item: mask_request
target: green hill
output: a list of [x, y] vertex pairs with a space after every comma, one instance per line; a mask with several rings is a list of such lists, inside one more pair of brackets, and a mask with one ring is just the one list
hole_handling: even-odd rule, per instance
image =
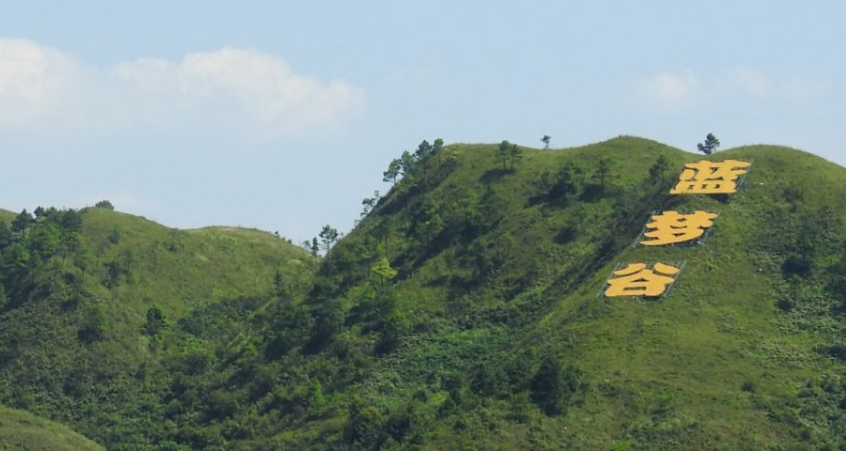
[[[0, 353], [0, 397], [3, 403], [60, 421], [101, 442], [111, 444], [111, 436], [126, 442], [134, 440], [133, 419], [127, 409], [137, 409], [144, 395], [161, 389], [157, 373], [165, 370], [161, 362], [166, 356], [203, 355], [208, 351], [199, 340], [183, 340], [172, 345], [163, 342], [162, 335], [208, 309], [242, 315], [255, 314], [276, 290], [274, 283], [277, 273], [306, 288], [317, 260], [303, 250], [271, 234], [252, 230], [219, 227], [185, 231], [171, 229], [135, 216], [98, 208], [78, 210], [47, 210], [19, 239], [4, 247], [0, 264], [4, 289], [0, 297], [0, 342], [5, 343]], [[221, 337], [248, 333], [234, 326], [220, 333]]]
[[101, 451], [103, 448], [63, 426], [36, 417], [26, 412], [0, 406], [0, 450], [18, 451], [23, 450], [76, 451]]
[[[312, 258], [275, 237], [252, 231], [213, 228], [181, 232], [108, 211], [83, 211], [81, 249], [60, 246], [46, 253], [36, 225], [28, 234], [31, 255], [51, 256], [28, 273], [17, 273], [21, 249], [3, 248], [7, 306], [0, 317], [0, 339], [13, 344], [0, 358], [0, 401], [58, 419], [113, 449], [270, 450], [274, 449], [415, 450], [827, 450], [846, 449], [846, 240], [846, 169], [804, 152], [775, 146], [752, 146], [715, 153], [707, 159], [754, 161], [739, 194], [674, 196], [668, 194], [685, 163], [704, 158], [648, 140], [622, 137], [584, 147], [544, 151], [519, 147], [514, 163], [499, 161], [496, 145], [454, 144], [435, 151], [425, 148], [376, 207], [314, 267]], [[719, 212], [711, 236], [699, 246], [633, 247], [651, 213], [658, 210]], [[601, 297], [608, 276], [620, 263], [685, 263], [670, 294], [659, 299]], [[73, 223], [60, 215], [42, 222]], [[261, 254], [275, 244], [280, 254]], [[60, 233], [55, 242], [74, 242]]]
[[[812, 155], [781, 147], [755, 146], [717, 153], [710, 158], [755, 160], [742, 192], [732, 197], [671, 197], [666, 194], [685, 162], [702, 158], [642, 139], [620, 138], [590, 146], [551, 152], [527, 150], [515, 173], [496, 168], [495, 146], [449, 146], [456, 161], [451, 169], [429, 168], [428, 182], [416, 171], [414, 184], [398, 185], [361, 226], [334, 249], [325, 263], [335, 287], [326, 298], [341, 297], [353, 313], [361, 302], [361, 278], [350, 278], [350, 268], [372, 265], [385, 254], [399, 272], [395, 295], [411, 332], [362, 385], [370, 400], [388, 417], [397, 406], [419, 405], [414, 398], [423, 391], [430, 402], [455, 395], [456, 413], [429, 423], [421, 439], [432, 449], [521, 449], [531, 443], [542, 449], [789, 449], [793, 446], [838, 446], [844, 418], [842, 293], [846, 170]], [[665, 209], [720, 211], [713, 235], [703, 247], [631, 248], [653, 210]], [[641, 261], [688, 262], [672, 294], [658, 301], [598, 297], [616, 263]], [[649, 171], [661, 154], [672, 164], [663, 176], [650, 180]], [[601, 157], [616, 160], [604, 190], [598, 172]], [[461, 389], [444, 389], [446, 375]], [[560, 399], [550, 408], [549, 396]]]

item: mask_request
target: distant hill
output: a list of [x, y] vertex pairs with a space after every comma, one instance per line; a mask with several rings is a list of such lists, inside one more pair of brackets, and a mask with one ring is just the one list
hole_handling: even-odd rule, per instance
[[103, 448], [65, 427], [49, 421], [38, 418], [26, 412], [0, 406], [0, 450], [38, 450], [61, 451], [103, 451]]
[[[20, 240], [3, 249], [2, 277], [6, 299], [0, 302], [0, 379], [0, 402], [18, 406], [39, 406], [53, 418], [103, 443], [112, 443], [103, 434], [113, 434], [121, 440], [132, 440], [132, 434], [101, 427], [113, 414], [124, 419], [126, 410], [145, 387], [145, 378], [156, 378], [165, 352], [158, 332], [176, 327], [185, 319], [204, 309], [228, 304], [257, 311], [276, 290], [274, 285], [277, 272], [306, 288], [317, 261], [305, 251], [267, 232], [221, 227], [184, 231], [171, 229], [136, 216], [98, 208], [88, 208], [77, 212], [60, 210], [38, 220]], [[188, 352], [191, 342], [180, 343], [178, 352]], [[226, 334], [246, 333], [233, 327]], [[86, 410], [92, 405], [97, 406], [96, 412]]]
[[[504, 145], [506, 161], [500, 160], [499, 145], [453, 144], [434, 151], [426, 148], [358, 226], [319, 260], [264, 232], [222, 228], [176, 231], [128, 215], [85, 209], [78, 243], [63, 230], [51, 239], [50, 222], [73, 226], [73, 215], [36, 223], [23, 242], [1, 250], [7, 302], [0, 319], [0, 373], [0, 402], [34, 408], [113, 449], [250, 450], [468, 450], [832, 450], [846, 448], [846, 177], [846, 169], [802, 151], [776, 146], [747, 146], [704, 157], [641, 138], [621, 137], [588, 146], [546, 151]], [[698, 246], [648, 247], [634, 245], [652, 213], [661, 210], [718, 212], [712, 234]], [[701, 160], [750, 160], [750, 171], [737, 195], [668, 195], [686, 163]], [[605, 282], [618, 265], [637, 262], [675, 264], [683, 269], [669, 295], [656, 299], [603, 297]]]
[[5, 221], [9, 223], [13, 220], [16, 215], [15, 213], [2, 209], [0, 209], [0, 221]]

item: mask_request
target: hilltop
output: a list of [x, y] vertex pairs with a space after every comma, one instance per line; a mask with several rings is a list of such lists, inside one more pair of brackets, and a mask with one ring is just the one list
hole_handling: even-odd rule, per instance
[[[546, 151], [517, 147], [514, 163], [498, 159], [497, 145], [457, 144], [422, 153], [368, 215], [319, 261], [267, 233], [221, 228], [175, 231], [116, 212], [87, 210], [82, 213], [83, 242], [99, 263], [62, 268], [83, 278], [86, 295], [70, 315], [59, 310], [74, 293], [74, 275], [23, 303], [4, 279], [12, 303], [0, 316], [0, 333], [29, 350], [25, 355], [0, 356], [2, 377], [25, 384], [27, 391], [0, 390], [1, 401], [58, 419], [113, 449], [351, 449], [470, 449], [745, 450], [836, 449], [846, 445], [846, 343], [846, 296], [846, 169], [799, 150], [773, 146], [750, 146], [714, 153], [707, 160], [742, 159], [753, 163], [738, 194], [673, 196], [668, 193], [686, 163], [704, 158], [650, 140], [623, 136], [590, 146]], [[652, 212], [662, 210], [719, 212], [711, 235], [701, 245], [660, 248], [633, 246]], [[670, 294], [659, 299], [602, 297], [607, 278], [620, 263], [674, 263], [684, 268]], [[101, 329], [105, 339], [86, 342], [78, 331], [90, 326], [95, 304], [110, 323]], [[23, 362], [56, 362], [52, 349], [86, 364], [46, 364], [61, 376], [30, 370]], [[46, 325], [68, 331], [64, 338], [45, 340], [30, 330], [48, 330]], [[148, 315], [153, 304], [166, 316], [168, 327], [158, 328]], [[55, 260], [86, 261], [76, 249], [54, 254]], [[128, 272], [118, 272], [111, 287], [109, 267], [126, 268], [126, 251], [132, 252]], [[13, 279], [50, 280], [45, 268]], [[26, 323], [30, 311], [52, 319]], [[107, 389], [90, 390], [98, 380], [108, 380]], [[106, 414], [88, 417], [92, 409], [105, 407]]]

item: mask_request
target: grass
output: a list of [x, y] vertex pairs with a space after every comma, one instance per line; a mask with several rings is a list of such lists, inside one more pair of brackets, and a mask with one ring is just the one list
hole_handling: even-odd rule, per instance
[[29, 450], [34, 451], [38, 450], [61, 451], [102, 451], [104, 448], [61, 425], [42, 419], [23, 411], [0, 406], [0, 450], [19, 451]]
[[[180, 231], [120, 213], [89, 208], [84, 214], [85, 245], [96, 269], [109, 262], [130, 262], [131, 269], [111, 289], [100, 283], [91, 289], [111, 322], [104, 341], [85, 346], [75, 343], [73, 317], [59, 315], [44, 302], [0, 317], [0, 325], [31, 345], [25, 358], [2, 369], [39, 395], [13, 398], [34, 412], [65, 420], [50, 395], [68, 386], [64, 379], [88, 371], [80, 362], [108, 361], [93, 377], [109, 381], [108, 399], [133, 396], [129, 410], [113, 409], [94, 420], [78, 414], [67, 419], [78, 430], [105, 443], [135, 443], [119, 434], [150, 434], [137, 419], [168, 415], [168, 439], [200, 449], [271, 449], [282, 442], [290, 449], [359, 449], [367, 446], [345, 442], [353, 399], [377, 408], [367, 431], [392, 435], [380, 449], [768, 450], [835, 449], [842, 446], [846, 420], [846, 362], [822, 351], [844, 344], [846, 320], [828, 285], [846, 259], [846, 169], [809, 154], [778, 146], [750, 146], [719, 152], [707, 158], [755, 160], [741, 192], [725, 198], [702, 196], [670, 197], [665, 193], [686, 163], [704, 158], [650, 140], [620, 137], [588, 146], [547, 151], [526, 148], [514, 171], [502, 169], [495, 157], [496, 145], [453, 144], [429, 162], [425, 178], [420, 169], [392, 188], [371, 213], [321, 261], [266, 232], [218, 227]], [[277, 360], [261, 357], [268, 336], [287, 327], [273, 316], [283, 314], [272, 295], [275, 272], [299, 285], [292, 297], [314, 307], [335, 299], [347, 315], [340, 330], [324, 348], [290, 352]], [[652, 210], [662, 209], [719, 211], [712, 235], [702, 245], [689, 247], [632, 247]], [[658, 300], [598, 297], [614, 266], [630, 262], [687, 262], [671, 294]], [[385, 256], [399, 273], [392, 283], [403, 330], [397, 347], [385, 354], [374, 350], [384, 324], [359, 314], [375, 297], [370, 268]], [[561, 413], [544, 413], [531, 395], [542, 356], [549, 356], [580, 378]], [[186, 318], [206, 328], [194, 335], [172, 329], [156, 340], [139, 333], [149, 306], [160, 305], [173, 325]], [[545, 178], [556, 178], [561, 168], [574, 164], [584, 171], [576, 194], [553, 197]], [[491, 394], [476, 389], [479, 368], [503, 369], [509, 388]], [[212, 363], [204, 374], [181, 375], [177, 363], [205, 352]], [[807, 244], [813, 247], [809, 272], [790, 275], [788, 261]], [[617, 162], [604, 190], [594, 174], [602, 158]], [[671, 164], [663, 180], [649, 181], [649, 170], [661, 155]], [[207, 393], [211, 390], [228, 412], [222, 419], [211, 416]], [[172, 382], [152, 393], [126, 388], [160, 379]], [[305, 394], [318, 380], [326, 400], [312, 405]], [[82, 412], [86, 405], [77, 394], [60, 399]], [[56, 369], [62, 377], [50, 378], [29, 368]], [[259, 374], [269, 388], [254, 393]], [[308, 294], [314, 272], [319, 287]]]

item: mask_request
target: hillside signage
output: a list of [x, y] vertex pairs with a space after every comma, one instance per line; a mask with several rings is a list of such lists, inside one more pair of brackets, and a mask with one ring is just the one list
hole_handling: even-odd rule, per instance
[[[751, 162], [736, 160], [729, 160], [718, 162], [703, 160], [686, 164], [676, 184], [669, 193], [673, 195], [698, 194], [735, 194], [743, 178], [748, 172]], [[651, 266], [644, 263], [632, 263], [622, 268], [618, 267], [608, 280], [603, 294], [607, 297], [627, 297], [631, 296], [658, 297], [665, 295], [675, 282], [684, 265], [675, 266], [663, 263], [655, 263]], [[719, 214], [699, 210], [692, 213], [682, 213], [675, 211], [666, 211], [652, 215], [639, 242], [642, 246], [661, 246], [697, 243], [703, 238], [713, 225]]]

